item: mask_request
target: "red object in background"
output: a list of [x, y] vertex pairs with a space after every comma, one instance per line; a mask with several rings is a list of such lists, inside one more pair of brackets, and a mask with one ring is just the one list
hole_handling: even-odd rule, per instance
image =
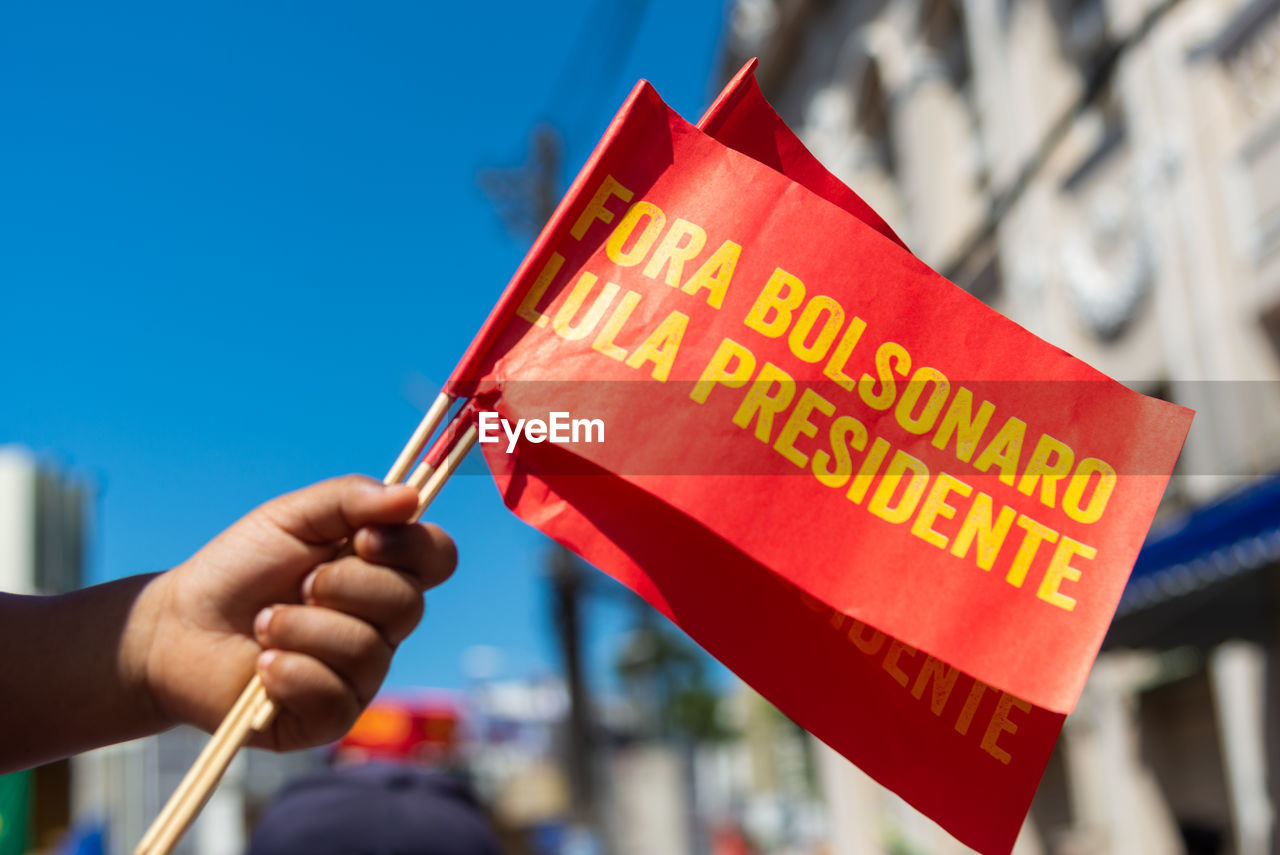
[[441, 763], [454, 759], [457, 751], [461, 716], [458, 707], [446, 701], [375, 700], [361, 715], [351, 729], [338, 743], [338, 751], [345, 757], [372, 760], [411, 761], [425, 763]]
[[[914, 259], [866, 205], [815, 163], [741, 74], [707, 125], [735, 138], [729, 146], [679, 119], [643, 82], [633, 92], [530, 253], [448, 385], [512, 422], [560, 411], [606, 421], [606, 443], [482, 445], [505, 501], [516, 514], [632, 588], [797, 722], [968, 844], [990, 854], [1010, 851], [1068, 709], [1073, 708], [1189, 425], [1190, 412], [1132, 393], [997, 314]], [[1065, 492], [1018, 489], [1032, 447], [1058, 450], [1039, 460], [1045, 470], [1066, 458], [1110, 460], [1118, 471], [1108, 511], [1093, 521], [1064, 516]], [[998, 412], [978, 449], [963, 455], [954, 425], [954, 450], [916, 429], [936, 390], [952, 393], [952, 381]], [[906, 362], [935, 372], [911, 407], [872, 404], [906, 389]], [[816, 304], [807, 335], [768, 330], [774, 319], [803, 317]], [[700, 399], [696, 389], [727, 345], [744, 373], [727, 361]], [[827, 406], [848, 420], [840, 442]], [[834, 375], [827, 354], [848, 346]], [[766, 421], [762, 401], [779, 401], [789, 396]], [[753, 146], [753, 125], [772, 143]], [[971, 524], [967, 548], [951, 550]], [[792, 419], [805, 400], [812, 418]], [[808, 298], [783, 305], [806, 285]]]
[[757, 855], [743, 833], [736, 825], [723, 825], [713, 830], [711, 836], [711, 855]]

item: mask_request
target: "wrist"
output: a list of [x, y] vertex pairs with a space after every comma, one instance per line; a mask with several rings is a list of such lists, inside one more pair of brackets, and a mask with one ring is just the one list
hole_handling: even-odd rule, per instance
[[177, 723], [175, 718], [167, 712], [162, 700], [164, 694], [162, 625], [169, 610], [169, 572], [135, 577], [141, 585], [132, 602], [123, 631], [118, 656], [118, 670], [122, 687], [140, 722], [145, 722], [150, 733], [166, 729]]

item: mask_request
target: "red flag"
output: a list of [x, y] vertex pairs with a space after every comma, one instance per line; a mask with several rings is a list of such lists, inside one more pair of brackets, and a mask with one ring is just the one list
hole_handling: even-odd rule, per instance
[[[642, 83], [628, 100], [539, 239], [450, 383], [512, 425], [545, 422], [506, 452], [507, 442], [482, 446], [507, 503], [518, 515], [636, 590], [786, 713], [972, 846], [992, 853], [1009, 851], [1066, 712], [1074, 704], [1189, 423], [1188, 411], [1138, 396], [1032, 336], [948, 283], [871, 226], [758, 161], [730, 149], [679, 119]], [[605, 442], [547, 443], [559, 412], [604, 422]]]
[[825, 199], [839, 206], [898, 244], [906, 246], [887, 223], [858, 195], [824, 167], [777, 114], [761, 92], [754, 76], [757, 60], [752, 58], [729, 82], [697, 124], [700, 129], [723, 144], [752, 158], [791, 178]]

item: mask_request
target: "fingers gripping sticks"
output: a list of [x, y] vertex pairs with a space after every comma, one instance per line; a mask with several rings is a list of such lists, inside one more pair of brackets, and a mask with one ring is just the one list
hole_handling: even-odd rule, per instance
[[[237, 752], [244, 746], [252, 732], [266, 729], [276, 715], [276, 709], [267, 695], [261, 677], [255, 674], [208, 743], [136, 847], [134, 855], [166, 855], [171, 852], [210, 796]], [[406, 482], [419, 490], [419, 507], [413, 518], [418, 520], [476, 441], [476, 428], [472, 422], [474, 410], [466, 407], [445, 430]], [[452, 402], [452, 398], [442, 393], [433, 403], [383, 481], [388, 484], [400, 482], [431, 439]]]

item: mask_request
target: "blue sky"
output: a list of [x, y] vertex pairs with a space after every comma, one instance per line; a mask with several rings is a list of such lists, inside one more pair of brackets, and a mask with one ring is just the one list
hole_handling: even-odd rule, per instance
[[[59, 3], [8, 4], [0, 14], [0, 362], [4, 366], [0, 443], [16, 442], [96, 483], [99, 491], [90, 574], [93, 581], [173, 566], [257, 502], [315, 480], [351, 471], [382, 475], [519, 262], [526, 244], [508, 235], [476, 182], [477, 169], [523, 162], [530, 128], [542, 118], [565, 128], [568, 182], [636, 78], [647, 77], [676, 109], [696, 120], [717, 80], [723, 4], [656, 0], [580, 0], [560, 3]], [[427, 621], [401, 649], [388, 686], [461, 686], [463, 650], [478, 643], [502, 648], [508, 673], [527, 673], [555, 663], [540, 569], [547, 541], [505, 512], [487, 475], [473, 465], [470, 475], [455, 478], [430, 514], [458, 540], [463, 564], [454, 580], [429, 596]], [[591, 655], [599, 676], [612, 653], [610, 633], [627, 622], [618, 606], [600, 606], [591, 613], [597, 629]], [[633, 45], [626, 50], [627, 10], [639, 7]]]

